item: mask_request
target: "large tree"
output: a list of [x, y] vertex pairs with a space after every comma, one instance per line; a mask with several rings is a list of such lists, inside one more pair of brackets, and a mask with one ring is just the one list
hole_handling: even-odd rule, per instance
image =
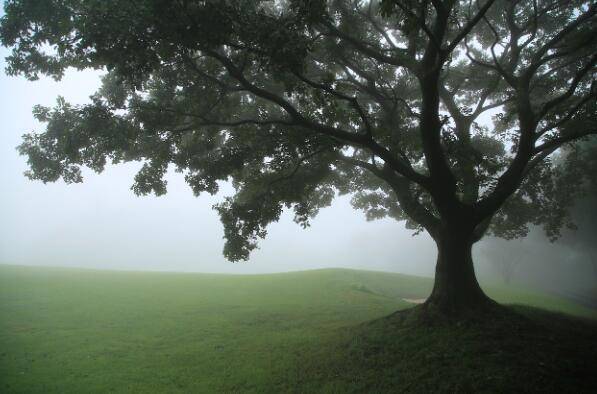
[[231, 260], [246, 260], [269, 223], [277, 221], [284, 207], [294, 209], [296, 222], [303, 226], [338, 193], [352, 193], [354, 205], [372, 218], [387, 216], [406, 221], [415, 231], [427, 231], [437, 243], [438, 255], [434, 289], [426, 304], [448, 312], [480, 308], [491, 304], [476, 282], [470, 248], [488, 231], [503, 237], [525, 236], [529, 223], [544, 225], [551, 237], [570, 221], [565, 211], [578, 184], [568, 184], [564, 193], [548, 157], [562, 145], [597, 132], [596, 119], [597, 3], [585, 0], [387, 0], [382, 2], [359, 0], [138, 0], [7, 0], [0, 32], [3, 45], [14, 49], [8, 60], [8, 73], [35, 79], [41, 74], [59, 78], [67, 67], [107, 70], [101, 89], [84, 106], [73, 106], [60, 99], [54, 109], [35, 107], [34, 116], [48, 125], [43, 133], [26, 134], [19, 151], [29, 157], [29, 178], [50, 181], [80, 182], [82, 165], [101, 172], [107, 162], [144, 161], [132, 189], [139, 194], [167, 192], [164, 176], [170, 164], [184, 174], [194, 193], [217, 193], [219, 181], [231, 181], [237, 193], [216, 206], [225, 228], [225, 256]]

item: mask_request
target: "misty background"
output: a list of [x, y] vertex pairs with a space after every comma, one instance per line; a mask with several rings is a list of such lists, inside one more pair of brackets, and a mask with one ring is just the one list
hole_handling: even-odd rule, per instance
[[[110, 269], [234, 273], [260, 273], [336, 267], [387, 271], [426, 276], [433, 276], [436, 254], [435, 244], [426, 233], [415, 236], [400, 223], [390, 219], [367, 222], [363, 214], [350, 206], [350, 196], [338, 197], [311, 222], [311, 227], [304, 230], [293, 222], [291, 213], [285, 212], [279, 222], [269, 226], [267, 237], [247, 262], [231, 263], [222, 257], [223, 231], [218, 215], [210, 207], [232, 192], [231, 187], [225, 185], [217, 196], [203, 195], [196, 199], [180, 174], [170, 171], [168, 175], [168, 193], [164, 196], [136, 197], [130, 189], [140, 164], [134, 163], [107, 167], [103, 174], [84, 171], [85, 183], [67, 185], [60, 181], [48, 184], [30, 181], [22, 175], [27, 168], [26, 161], [15, 149], [24, 133], [44, 128], [33, 119], [31, 111], [36, 104], [53, 107], [58, 96], [73, 104], [84, 104], [99, 86], [102, 73], [69, 71], [59, 83], [47, 77], [31, 83], [21, 77], [8, 77], [3, 72], [8, 49], [0, 48], [0, 100], [1, 122], [0, 157], [0, 264], [12, 264]], [[507, 241], [488, 238], [477, 244], [474, 251], [477, 273], [482, 281], [500, 281], [536, 287], [594, 304], [597, 275], [585, 252], [568, 243], [549, 243], [540, 231], [533, 231], [527, 239]]]

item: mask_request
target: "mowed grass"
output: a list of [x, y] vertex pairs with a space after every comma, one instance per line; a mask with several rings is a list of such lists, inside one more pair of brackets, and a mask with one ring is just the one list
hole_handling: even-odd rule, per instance
[[[561, 364], [572, 371], [572, 391], [582, 391], [590, 383], [582, 373], [574, 380], [576, 364], [589, 368], [597, 366], [593, 318], [597, 318], [597, 312], [558, 298], [504, 287], [488, 287], [487, 292], [498, 301], [535, 306], [581, 317], [570, 317], [520, 307], [516, 310], [532, 322], [538, 334], [523, 342], [527, 328], [507, 321], [496, 325], [512, 329], [512, 336], [485, 336], [486, 328], [448, 327], [420, 328], [379, 319], [398, 310], [413, 307], [402, 298], [424, 298], [431, 291], [431, 279], [389, 273], [335, 269], [251, 276], [229, 275], [127, 272], [31, 267], [0, 266], [0, 393], [23, 393], [144, 392], [148, 393], [205, 392], [364, 392], [490, 390], [519, 384], [515, 354], [568, 356]], [[537, 361], [537, 371], [533, 370], [534, 356], [522, 363], [528, 371], [528, 387], [540, 389], [540, 373], [554, 373], [553, 360]]]

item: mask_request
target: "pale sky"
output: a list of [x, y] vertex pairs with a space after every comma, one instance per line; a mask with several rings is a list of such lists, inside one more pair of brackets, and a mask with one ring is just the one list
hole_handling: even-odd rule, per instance
[[[27, 169], [25, 157], [19, 156], [15, 148], [20, 143], [22, 134], [33, 130], [42, 131], [44, 127], [33, 119], [31, 108], [37, 104], [52, 106], [59, 94], [72, 104], [89, 102], [88, 98], [98, 87], [101, 73], [71, 71], [59, 83], [47, 78], [32, 82], [0, 73], [1, 106], [0, 179], [2, 186], [0, 193], [0, 263], [120, 269], [244, 273], [270, 272], [330, 267], [346, 267], [432, 275], [436, 256], [434, 242], [425, 234], [413, 237], [403, 224], [390, 219], [367, 223], [362, 212], [353, 210], [347, 197], [337, 198], [331, 207], [323, 209], [310, 228], [304, 230], [294, 223], [290, 213], [285, 213], [279, 222], [270, 226], [268, 236], [247, 263], [230, 263], [222, 257], [223, 232], [219, 217], [211, 208], [224, 194], [212, 197], [207, 194], [196, 199], [180, 174], [171, 172], [168, 177], [168, 195], [160, 197], [136, 197], [130, 189], [138, 165], [132, 163], [109, 167], [100, 175], [86, 170], [84, 183], [69, 185], [59, 182], [47, 184], [27, 180], [22, 173]], [[4, 71], [7, 49], [0, 48], [1, 67]]]
[[[110, 269], [237, 273], [259, 273], [337, 267], [388, 271], [427, 276], [433, 276], [436, 256], [436, 245], [426, 233], [416, 236], [401, 223], [388, 219], [367, 223], [362, 212], [352, 209], [347, 196], [335, 199], [331, 207], [322, 210], [305, 231], [293, 222], [291, 213], [286, 212], [278, 223], [270, 224], [268, 236], [247, 262], [231, 263], [222, 256], [223, 230], [218, 215], [210, 207], [232, 191], [230, 187], [223, 187], [223, 194], [195, 198], [181, 175], [171, 171], [168, 177], [168, 193], [164, 196], [136, 197], [130, 189], [139, 164], [133, 163], [108, 167], [101, 175], [85, 170], [85, 183], [66, 185], [62, 181], [46, 184], [26, 179], [22, 173], [27, 169], [25, 157], [19, 156], [15, 148], [20, 144], [22, 134], [33, 130], [42, 131], [44, 126], [34, 120], [30, 109], [37, 104], [53, 106], [58, 95], [64, 96], [69, 103], [86, 103], [98, 87], [101, 73], [71, 71], [59, 82], [46, 78], [32, 83], [21, 77], [9, 77], [0, 71], [0, 117], [1, 121], [0, 158], [0, 264], [56, 266]], [[546, 244], [538, 234], [534, 238], [507, 242], [484, 241], [474, 247], [478, 274], [500, 279], [499, 257], [488, 254], [492, 249], [517, 250], [521, 261], [517, 274], [519, 280], [547, 288], [592, 288], [593, 278], [585, 257], [575, 258], [573, 250], [558, 244]], [[0, 48], [0, 69], [4, 69], [5, 48]]]

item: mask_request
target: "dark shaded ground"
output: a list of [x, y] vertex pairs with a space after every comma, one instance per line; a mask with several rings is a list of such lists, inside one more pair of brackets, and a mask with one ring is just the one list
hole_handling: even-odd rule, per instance
[[322, 362], [316, 369], [312, 369], [314, 354], [309, 355], [304, 376], [312, 381], [307, 385], [314, 389], [319, 385], [322, 391], [335, 392], [528, 392], [543, 393], [547, 392], [594, 393], [597, 389], [597, 323], [593, 320], [572, 317], [529, 307], [516, 306], [503, 308], [501, 312], [477, 321], [431, 321], [420, 318], [420, 307], [398, 312], [390, 316], [360, 325], [339, 335], [332, 346], [320, 348], [317, 356]]

